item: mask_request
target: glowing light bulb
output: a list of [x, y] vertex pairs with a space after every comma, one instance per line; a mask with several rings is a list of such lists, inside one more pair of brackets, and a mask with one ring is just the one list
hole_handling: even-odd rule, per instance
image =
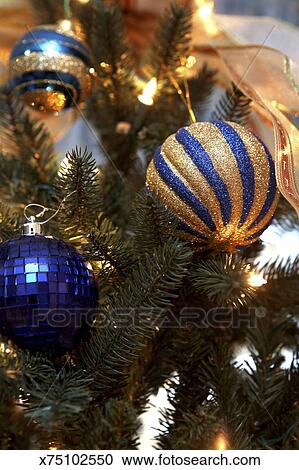
[[222, 434], [220, 434], [216, 439], [215, 448], [218, 450], [223, 450], [227, 449], [227, 441], [224, 435]]
[[188, 56], [188, 57], [186, 61], [186, 65], [185, 63], [186, 68], [190, 69], [196, 64], [197, 60], [195, 56], [192, 55]]
[[259, 287], [267, 283], [267, 281], [263, 276], [261, 273], [249, 273], [249, 277], [248, 282], [251, 287]]
[[202, 24], [203, 28], [209, 36], [215, 36], [218, 32], [218, 30], [215, 23], [214, 16], [214, 0], [196, 0], [197, 11], [196, 13]]
[[63, 20], [59, 22], [60, 28], [64, 31], [71, 31], [72, 28], [72, 24], [70, 20], [66, 19]]
[[204, 3], [206, 2], [204, 2], [200, 7], [199, 5], [198, 14], [200, 17], [200, 18], [204, 20], [209, 19], [213, 12], [213, 2]]
[[86, 4], [89, 3], [90, 0], [78, 0], [78, 2], [82, 4]]
[[70, 166], [69, 159], [68, 161], [67, 155], [62, 161], [58, 169], [57, 175], [60, 177], [64, 176], [67, 172]]
[[138, 96], [138, 100], [145, 105], [149, 106], [153, 106], [154, 101], [153, 99], [157, 90], [158, 84], [157, 79], [154, 77], [146, 84], [141, 95]]
[[58, 450], [58, 447], [54, 446], [56, 445], [51, 445], [51, 444], [50, 442], [49, 450]]

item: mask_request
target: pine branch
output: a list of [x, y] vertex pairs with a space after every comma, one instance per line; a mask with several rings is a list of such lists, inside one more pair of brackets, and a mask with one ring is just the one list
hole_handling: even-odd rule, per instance
[[76, 148], [67, 154], [67, 161], [64, 167], [61, 168], [56, 179], [56, 187], [60, 195], [61, 199], [71, 195], [65, 202], [63, 208], [65, 209], [61, 212], [60, 221], [66, 234], [70, 237], [74, 236], [80, 238], [83, 232], [90, 229], [90, 227], [95, 221], [101, 205], [101, 197], [98, 176], [98, 172], [95, 161], [92, 157], [92, 154], [88, 152], [86, 147], [84, 150]]
[[69, 371], [62, 369], [57, 375], [45, 377], [45, 382], [39, 384], [40, 386], [30, 391], [30, 398], [26, 407], [25, 415], [35, 421], [49, 432], [51, 431], [55, 433], [64, 428], [66, 422], [76, 416], [86, 408], [91, 400], [91, 396], [88, 388], [90, 380], [82, 377], [80, 373]]
[[138, 431], [140, 427], [140, 423], [134, 409], [127, 399], [122, 400], [111, 398], [106, 401], [102, 407], [94, 406], [90, 406], [88, 410], [82, 414], [79, 420], [73, 421], [64, 437], [64, 444], [65, 448], [80, 449], [123, 450], [138, 449]]
[[127, 226], [131, 208], [132, 190], [130, 182], [119, 173], [114, 170], [116, 169], [109, 166], [105, 168], [102, 168], [99, 176], [100, 180], [102, 204], [102, 209], [104, 214], [114, 225], [123, 229], [127, 228]]
[[57, 0], [31, 0], [32, 5], [34, 11], [37, 15], [41, 24], [55, 24], [56, 22], [64, 17], [63, 10], [63, 2], [57, 2]]
[[0, 448], [9, 450], [30, 449], [34, 448], [34, 442], [38, 440], [36, 433], [35, 425], [25, 418], [22, 411], [22, 405], [20, 402], [20, 393], [22, 390], [23, 381], [21, 380], [22, 372], [20, 369], [20, 356], [18, 351], [14, 349], [12, 344], [4, 341], [0, 337], [0, 429]]
[[233, 83], [231, 89], [227, 90], [225, 94], [221, 97], [213, 112], [211, 116], [211, 120], [233, 121], [242, 125], [245, 125], [248, 119], [249, 115], [251, 111], [250, 106], [251, 100], [244, 95]]
[[0, 201], [0, 242], [6, 241], [7, 240], [11, 238], [15, 235], [17, 227], [18, 227], [18, 216], [8, 209], [7, 205], [2, 205]]
[[112, 268], [118, 273], [119, 277], [124, 277], [129, 271], [135, 261], [132, 257], [128, 243], [124, 242], [121, 237], [121, 233], [119, 229], [115, 228], [109, 220], [103, 217], [99, 217], [97, 224], [97, 228], [92, 230], [87, 237], [89, 243], [83, 246], [83, 251], [89, 260], [101, 263], [101, 271]]
[[298, 295], [297, 295], [299, 284], [299, 277], [298, 273], [299, 261], [299, 256], [293, 260], [289, 259], [285, 260], [279, 257], [273, 262], [267, 263], [263, 266], [259, 266], [258, 269], [263, 272], [263, 276], [268, 282], [257, 291], [256, 304], [264, 306], [272, 311], [277, 312], [284, 308], [295, 306], [298, 304]]
[[170, 6], [166, 11], [161, 21], [157, 31], [155, 40], [152, 46], [151, 57], [151, 61], [152, 75], [156, 77], [158, 81], [170, 73], [176, 75], [177, 73], [177, 68], [182, 65], [182, 61], [188, 54], [190, 46], [192, 23], [192, 12], [190, 8], [184, 5], [174, 2]]
[[130, 50], [127, 44], [127, 39], [123, 23], [121, 10], [116, 1], [108, 6], [99, 1], [94, 1], [93, 6], [93, 12], [92, 29], [90, 41], [94, 56], [96, 57], [96, 70], [99, 76], [98, 85], [98, 90], [100, 102], [100, 115], [96, 114], [98, 118], [94, 121], [104, 134], [114, 132], [116, 124], [121, 121], [126, 121], [131, 114], [135, 103], [134, 95], [136, 96], [133, 79], [133, 63]]
[[110, 221], [102, 216], [100, 216], [96, 223], [97, 227], [91, 230], [86, 239], [88, 243], [81, 245], [81, 250], [87, 259], [92, 262], [97, 279], [99, 288], [99, 298], [103, 301], [109, 295], [116, 290], [133, 268], [136, 262], [136, 258], [133, 254], [131, 244], [127, 241], [122, 239], [121, 231], [113, 226]]
[[[130, 393], [133, 393], [134, 403], [137, 403], [138, 407], [142, 409], [147, 402], [149, 395], [158, 393], [160, 387], [162, 387], [172, 374], [177, 371], [178, 363], [178, 351], [180, 351], [178, 343], [178, 338], [179, 336], [177, 330], [169, 328], [162, 328], [154, 337], [146, 351], [144, 356], [141, 356], [138, 362], [138, 367], [142, 368], [142, 372], [139, 371], [138, 379], [131, 383], [128, 384]], [[141, 375], [143, 379], [139, 379]]]
[[171, 307], [173, 301], [176, 297], [176, 292], [185, 275], [191, 254], [184, 245], [176, 241], [172, 241], [148, 255], [140, 262], [121, 288], [112, 298], [107, 319], [109, 323], [107, 327], [103, 328], [99, 325], [95, 324], [89, 340], [84, 346], [82, 353], [82, 360], [86, 367], [93, 375], [98, 393], [102, 395], [115, 394], [126, 384], [127, 378], [126, 369], [136, 361], [140, 352], [144, 349], [146, 339], [152, 337], [155, 329], [163, 319], [167, 309]]
[[216, 407], [216, 415], [221, 425], [223, 432], [227, 439], [228, 448], [233, 449], [247, 449], [251, 447], [251, 437], [249, 431], [248, 423], [250, 414], [244, 396], [244, 386], [239, 367], [232, 360], [232, 355], [229, 345], [222, 341], [222, 344], [215, 344], [211, 349], [210, 358], [203, 371], [206, 383], [210, 390], [211, 398]]
[[3, 200], [19, 209], [24, 207], [23, 203], [30, 202], [48, 203], [50, 198], [51, 190], [51, 183], [53, 179], [56, 166], [53, 144], [49, 134], [43, 124], [31, 118], [28, 112], [22, 104], [6, 89], [2, 89], [0, 93], [0, 104], [2, 112], [0, 118], [1, 145], [0, 150], [0, 193]]
[[200, 121], [202, 114], [206, 109], [211, 99], [212, 95], [216, 82], [216, 71], [208, 67], [205, 62], [202, 67], [199, 71], [197, 76], [189, 80], [188, 83], [192, 107], [198, 121]]
[[137, 195], [133, 208], [130, 227], [134, 236], [134, 243], [136, 246], [137, 253], [147, 253], [167, 242], [174, 235], [176, 226], [173, 216], [158, 200], [156, 196], [145, 190]]
[[[162, 428], [162, 433], [158, 438], [159, 446], [164, 449], [213, 449], [216, 445], [216, 437], [221, 434], [225, 436], [228, 447], [236, 449], [248, 448], [250, 440], [247, 430], [248, 418], [243, 396], [243, 388], [242, 377], [235, 364], [231, 364], [231, 352], [226, 339], [220, 338], [215, 338], [213, 330], [190, 328], [180, 332], [182, 336], [180, 349], [176, 353], [180, 359], [177, 375], [170, 384], [169, 398], [172, 409], [167, 410], [161, 422]], [[197, 427], [189, 427], [197, 422]]]
[[219, 423], [217, 423], [217, 418], [212, 413], [208, 414], [203, 410], [198, 407], [197, 412], [183, 412], [179, 422], [177, 422], [175, 427], [168, 426], [173, 418], [171, 410], [164, 412], [160, 421], [162, 435], [158, 436], [159, 442], [159, 449], [170, 450], [195, 450], [202, 449], [211, 450], [219, 429]]
[[273, 222], [277, 223], [282, 230], [289, 231], [298, 229], [298, 217], [295, 211], [288, 201], [284, 197], [280, 197], [277, 208], [274, 215], [274, 220]]
[[175, 369], [176, 373], [173, 379], [168, 381], [168, 396], [171, 407], [163, 413], [163, 417], [160, 421], [161, 429], [161, 434], [157, 437], [159, 448], [166, 449], [209, 449], [219, 427], [213, 409], [204, 406], [209, 391], [202, 373], [209, 356], [210, 344], [210, 339], [202, 334], [202, 330], [188, 328], [190, 329], [174, 331], [175, 335], [171, 350], [175, 363]]
[[[132, 124], [137, 98], [137, 94], [134, 65], [123, 22], [121, 9], [117, 2], [111, 2], [107, 5], [103, 2], [95, 0], [92, 5], [93, 9], [91, 31], [86, 31], [89, 36], [89, 41], [93, 54], [96, 59], [95, 66], [98, 77], [97, 86], [93, 93], [86, 113], [101, 134], [101, 138], [113, 164], [122, 174], [128, 174], [136, 158], [136, 136], [132, 130]], [[118, 131], [117, 124], [125, 122], [128, 127], [128, 132], [122, 133]]]
[[225, 305], [236, 307], [245, 305], [253, 299], [255, 295], [255, 288], [250, 285], [250, 273], [248, 261], [237, 256], [229, 255], [222, 255], [214, 259], [203, 260], [195, 264], [191, 277], [192, 285], [197, 292], [201, 292], [207, 295], [208, 299], [216, 303], [220, 306]]
[[299, 265], [299, 255], [297, 255], [295, 259], [291, 259], [290, 257], [286, 259], [279, 257], [273, 261], [267, 263], [260, 267], [264, 272], [267, 281], [285, 279], [289, 279], [298, 275]]
[[261, 440], [266, 439], [272, 436], [280, 433], [278, 418], [282, 406], [283, 406], [287, 382], [287, 378], [284, 372], [281, 368], [283, 339], [289, 322], [284, 319], [275, 321], [268, 317], [259, 320], [255, 328], [248, 331], [248, 337], [250, 344], [250, 351], [254, 366], [252, 366], [248, 363], [247, 379], [248, 385], [247, 389], [248, 397], [251, 403], [250, 411], [252, 422], [255, 422], [255, 438], [257, 445], [261, 445]]

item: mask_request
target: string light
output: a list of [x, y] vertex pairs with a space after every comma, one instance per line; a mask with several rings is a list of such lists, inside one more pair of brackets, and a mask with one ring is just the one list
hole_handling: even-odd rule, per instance
[[58, 447], [54, 444], [56, 443], [49, 443], [49, 450], [58, 450]]
[[189, 57], [188, 55], [186, 62], [185, 67], [189, 69], [190, 69], [196, 64], [197, 60], [195, 56], [191, 55]]
[[70, 163], [68, 158], [66, 155], [62, 161], [58, 169], [57, 175], [60, 177], [62, 177], [66, 175], [70, 167]]
[[216, 438], [215, 447], [218, 450], [226, 450], [227, 448], [227, 441], [223, 433], [222, 433]]
[[197, 17], [199, 18], [206, 33], [210, 36], [215, 36], [218, 32], [218, 30], [215, 23], [214, 14], [214, 0], [196, 0], [197, 11], [196, 12]]
[[61, 28], [63, 31], [68, 32], [66, 31], [71, 31], [72, 27], [72, 24], [70, 20], [66, 19], [65, 19], [59, 22], [60, 29]]
[[189, 56], [185, 58], [182, 60], [182, 64], [176, 69], [178, 75], [179, 75], [184, 78], [186, 78], [188, 79], [192, 68], [193, 68], [197, 61], [196, 57], [192, 55], [189, 55]]
[[263, 276], [261, 273], [249, 273], [249, 275], [248, 284], [252, 287], [260, 287], [265, 284], [267, 283], [267, 281]]
[[156, 93], [158, 85], [157, 79], [154, 77], [145, 85], [142, 94], [138, 95], [138, 100], [142, 103], [147, 106], [152, 106], [154, 102], [154, 97]]

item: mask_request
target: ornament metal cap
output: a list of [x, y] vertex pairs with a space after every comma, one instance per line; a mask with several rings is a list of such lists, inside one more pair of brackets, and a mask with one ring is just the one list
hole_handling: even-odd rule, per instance
[[34, 216], [31, 216], [29, 222], [23, 225], [23, 235], [27, 235], [32, 236], [39, 235], [42, 233], [42, 229], [41, 224], [37, 222]]

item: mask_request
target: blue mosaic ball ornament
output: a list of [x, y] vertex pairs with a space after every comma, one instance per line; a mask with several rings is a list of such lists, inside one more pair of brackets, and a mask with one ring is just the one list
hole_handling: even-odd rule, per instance
[[98, 291], [92, 270], [86, 263], [81, 255], [70, 245], [57, 238], [38, 235], [23, 235], [18, 238], [4, 242], [0, 246], [0, 335], [10, 339], [22, 348], [32, 351], [53, 351], [53, 353], [60, 353], [73, 347], [84, 329], [85, 323], [92, 321], [93, 311], [97, 304]]
[[170, 136], [157, 151], [147, 170], [147, 186], [178, 219], [178, 227], [182, 238], [191, 241], [196, 250], [206, 249], [230, 252], [254, 243], [260, 236], [270, 222], [276, 207], [278, 199], [276, 184], [274, 163], [268, 149], [252, 132], [233, 122], [214, 121], [197, 123], [181, 129], [175, 134]]
[[31, 30], [22, 37], [11, 52], [9, 67], [11, 88], [18, 93], [26, 104], [37, 110], [47, 112], [58, 112], [77, 105], [85, 101], [91, 91], [93, 69], [91, 65], [90, 52], [70, 26], [66, 31], [63, 22], [55, 26], [40, 26]]

